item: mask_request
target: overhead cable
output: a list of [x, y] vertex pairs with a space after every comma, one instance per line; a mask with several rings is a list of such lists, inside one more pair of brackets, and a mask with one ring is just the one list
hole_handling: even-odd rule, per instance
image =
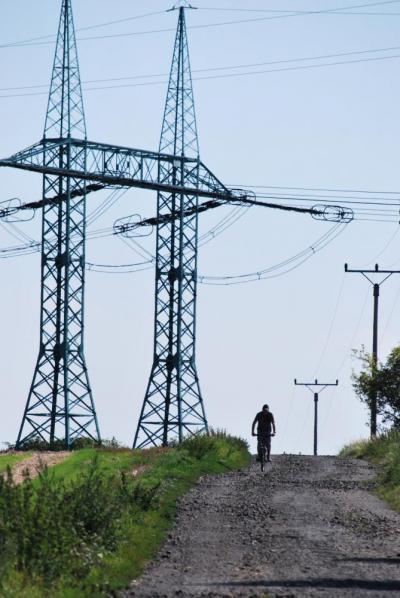
[[[363, 50], [358, 50], [320, 55], [269, 61], [264, 61], [253, 63], [246, 63], [197, 69], [193, 69], [191, 73], [206, 73], [211, 72], [253, 68], [301, 62], [324, 60], [334, 58], [354, 56], [384, 52], [392, 52], [400, 50], [400, 46], [390, 46], [392, 47], [375, 48], [371, 48]], [[169, 73], [161, 73], [125, 76], [86, 80], [82, 81], [82, 85], [90, 85], [98, 83], [107, 83], [133, 80], [138, 79], [167, 78]], [[49, 84], [39, 84], [26, 86], [6, 87], [0, 88], [0, 92], [7, 91], [13, 91], [45, 88], [47, 90]], [[163, 84], [165, 80], [158, 82]]]
[[267, 278], [274, 278], [288, 273], [302, 265], [306, 261], [333, 241], [338, 235], [342, 233], [346, 225], [338, 223], [318, 239], [314, 243], [295, 255], [276, 264], [255, 271], [238, 274], [226, 275], [199, 275], [197, 278], [198, 282], [209, 285], [228, 286], [263, 280]]
[[[186, 29], [193, 30], [251, 23], [271, 21], [277, 20], [319, 15], [335, 14], [339, 11], [382, 5], [397, 4], [400, 0], [386, 0], [385, 2], [364, 4], [340, 7], [332, 9], [311, 10], [302, 12], [294, 11], [291, 13], [278, 14], [262, 17], [255, 17], [253, 18], [202, 24], [190, 26]], [[144, 31], [126, 32], [122, 33], [106, 34], [96, 36], [78, 37], [76, 41], [91, 41], [99, 39], [105, 39], [138, 36], [162, 33], [174, 32], [175, 28], [164, 28], [160, 29], [155, 29]], [[4, 44], [0, 44], [0, 48], [29, 47], [33, 46], [54, 45], [54, 38], [50, 41], [46, 41], [49, 36], [42, 36], [35, 41], [9, 42]], [[106, 26], [104, 24], [99, 26]]]

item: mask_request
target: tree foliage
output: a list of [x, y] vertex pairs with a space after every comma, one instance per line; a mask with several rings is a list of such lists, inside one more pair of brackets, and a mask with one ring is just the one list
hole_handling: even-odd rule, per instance
[[353, 386], [360, 399], [370, 407], [371, 397], [376, 389], [378, 412], [382, 419], [382, 423], [394, 428], [400, 429], [400, 346], [396, 346], [390, 353], [385, 363], [379, 363], [375, 365], [371, 355], [365, 351], [364, 347], [358, 352], [354, 352], [362, 364], [361, 371], [357, 374], [353, 372]]

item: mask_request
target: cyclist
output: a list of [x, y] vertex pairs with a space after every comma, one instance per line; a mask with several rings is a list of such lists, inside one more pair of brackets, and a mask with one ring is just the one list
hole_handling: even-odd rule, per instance
[[[252, 436], [257, 436], [258, 440], [257, 453], [259, 456], [260, 444], [260, 440], [262, 439], [266, 447], [267, 451], [267, 461], [270, 462], [271, 436], [275, 436], [276, 430], [275, 423], [273, 414], [269, 411], [269, 407], [266, 403], [262, 408], [262, 410], [256, 416], [253, 422], [252, 427]], [[255, 434], [255, 427], [257, 423], [257, 434]]]

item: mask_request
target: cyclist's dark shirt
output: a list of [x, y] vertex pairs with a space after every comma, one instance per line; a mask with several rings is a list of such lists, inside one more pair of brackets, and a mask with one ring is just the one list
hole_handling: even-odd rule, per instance
[[256, 417], [257, 427], [257, 435], [271, 435], [272, 422], [274, 424], [274, 418], [272, 413], [268, 411], [262, 411], [257, 413]]

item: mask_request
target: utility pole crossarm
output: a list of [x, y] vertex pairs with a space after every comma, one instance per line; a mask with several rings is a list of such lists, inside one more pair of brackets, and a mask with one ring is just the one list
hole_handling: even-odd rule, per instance
[[294, 383], [295, 385], [304, 386], [308, 388], [314, 392], [311, 387], [319, 387], [322, 389], [318, 391], [321, 392], [324, 388], [328, 387], [333, 386], [338, 386], [339, 381], [337, 380], [333, 383], [323, 383], [319, 382], [316, 378], [313, 382], [298, 382], [297, 379], [294, 379]]
[[400, 270], [388, 270], [380, 269], [378, 265], [379, 264], [376, 264], [374, 269], [351, 269], [349, 268], [347, 262], [344, 266], [344, 268], [346, 273], [355, 273], [368, 274], [366, 273], [375, 274], [395, 274], [400, 273]]
[[[198, 159], [167, 154], [71, 138], [63, 139], [45, 139], [30, 147], [0, 161], [0, 166], [11, 167], [46, 174], [95, 181], [107, 186], [135, 187], [173, 193], [183, 193], [197, 196], [230, 200], [241, 197], [240, 193], [232, 192]], [[73, 168], [58, 167], [54, 159], [61, 151], [71, 151]], [[185, 184], [172, 184], [171, 180], [177, 177], [165, 177], [160, 181], [159, 172], [161, 168], [172, 173], [177, 170], [185, 176], [180, 175]]]

